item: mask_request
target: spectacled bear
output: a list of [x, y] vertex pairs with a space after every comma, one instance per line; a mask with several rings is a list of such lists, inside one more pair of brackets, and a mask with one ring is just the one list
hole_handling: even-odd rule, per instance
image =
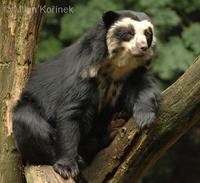
[[120, 11], [109, 11], [103, 14], [101, 19], [94, 28], [89, 31], [72, 45], [66, 48], [52, 60], [36, 65], [33, 69], [29, 80], [13, 110], [13, 130], [15, 142], [24, 163], [35, 164], [44, 164], [53, 165], [54, 170], [60, 174], [63, 178], [74, 177], [79, 174], [79, 165], [82, 161], [82, 157], [86, 161], [90, 161], [97, 151], [104, 146], [109, 136], [108, 129], [109, 122], [113, 114], [120, 111], [124, 111], [134, 118], [139, 128], [143, 129], [150, 126], [153, 122], [156, 116], [160, 101], [160, 91], [156, 85], [153, 77], [149, 72], [147, 66], [152, 59], [155, 50], [156, 40], [153, 26], [146, 14], [127, 10]]

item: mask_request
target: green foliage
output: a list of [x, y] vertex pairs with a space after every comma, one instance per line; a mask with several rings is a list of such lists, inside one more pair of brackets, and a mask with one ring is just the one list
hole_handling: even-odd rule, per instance
[[175, 0], [177, 1], [172, 1], [173, 5], [177, 7], [176, 8], [183, 11], [183, 10], [188, 13], [194, 12], [200, 10], [200, 1], [196, 0]]
[[37, 58], [43, 61], [44, 60], [45, 60], [52, 57], [58, 53], [62, 48], [62, 43], [60, 41], [53, 37], [49, 37], [48, 39], [45, 39], [41, 41], [38, 47], [38, 50], [40, 50], [38, 53]]
[[159, 45], [158, 43], [158, 51], [159, 53], [157, 57], [153, 63], [152, 69], [158, 76], [164, 80], [172, 80], [177, 77], [177, 76], [180, 73], [184, 72], [187, 67], [191, 64], [193, 60], [193, 56], [192, 53], [185, 48], [184, 44], [182, 39], [177, 37], [171, 37], [169, 41], [165, 44], [160, 43]]
[[112, 1], [104, 0], [98, 1], [100, 0], [92, 0], [94, 1], [90, 1], [85, 5], [81, 4], [76, 6], [75, 9], [75, 13], [72, 15], [64, 15], [61, 20], [61, 29], [60, 36], [61, 40], [65, 40], [67, 38], [74, 39], [79, 37], [80, 36], [97, 22], [97, 20], [101, 17], [102, 13], [103, 12], [107, 10], [115, 10], [120, 9], [120, 5], [116, 4]]
[[200, 23], [195, 23], [193, 24], [189, 27], [185, 29], [182, 35], [183, 35], [183, 39], [185, 44], [188, 49], [192, 50], [192, 52], [196, 55], [200, 54]]
[[155, 9], [159, 10], [157, 9], [159, 8], [163, 8], [168, 5], [171, 5], [169, 4], [173, 1], [171, 0], [163, 0], [159, 1], [155, 0], [147, 0], [149, 1], [145, 0], [142, 0], [138, 1], [138, 3], [139, 7], [147, 9], [146, 8], [152, 7], [150, 8]]
[[[170, 31], [173, 27], [178, 25], [179, 24], [181, 20], [179, 16], [178, 16], [176, 12], [168, 8], [165, 9], [156, 13], [156, 16], [153, 16], [152, 20], [158, 30], [161, 31], [165, 30], [165, 32], [168, 31]], [[151, 13], [155, 13], [152, 11], [151, 9]]]

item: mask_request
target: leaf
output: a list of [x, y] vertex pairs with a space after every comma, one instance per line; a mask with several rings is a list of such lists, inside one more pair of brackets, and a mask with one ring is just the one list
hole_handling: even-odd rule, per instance
[[173, 6], [177, 8], [175, 9], [179, 9], [179, 10], [187, 13], [191, 13], [192, 11], [196, 11], [200, 10], [200, 1], [196, 0], [175, 0], [177, 1], [172, 1]]
[[38, 63], [42, 62], [51, 57], [55, 56], [58, 52], [59, 51], [62, 49], [62, 43], [58, 40], [52, 36], [47, 39], [43, 40], [40, 42], [37, 51], [38, 49], [37, 59], [36, 59]]
[[158, 54], [155, 60], [152, 64], [152, 68], [153, 72], [157, 74], [161, 79], [166, 80], [171, 80], [177, 77], [180, 73], [184, 72], [187, 67], [191, 64], [193, 59], [194, 59], [194, 55], [188, 50], [186, 49], [182, 40], [183, 39], [181, 39], [177, 37], [172, 37], [169, 42], [165, 44], [161, 44], [161, 42], [158, 46]]
[[200, 23], [195, 23], [190, 26], [191, 27], [186, 28], [182, 34], [183, 40], [186, 46], [192, 50], [194, 52], [195, 56], [198, 56], [200, 52], [200, 35], [199, 37], [200, 31]]
[[77, 5], [74, 9], [74, 14], [70, 15], [66, 14], [66, 15], [62, 17], [61, 22], [61, 30], [60, 35], [59, 37], [63, 40], [65, 40], [70, 37], [70, 38], [74, 39], [80, 36], [91, 27], [96, 24], [96, 22], [100, 19], [103, 12], [107, 10], [114, 10], [121, 9], [119, 4], [117, 4], [112, 1], [102, 0], [103, 1], [95, 0], [91, 0], [93, 1], [89, 1], [86, 5]]
[[138, 5], [144, 8], [159, 8], [164, 7], [168, 5], [173, 1], [171, 0], [159, 0], [161, 1], [155, 0], [140, 0], [138, 3]]
[[166, 28], [169, 28], [173, 26], [177, 26], [180, 22], [181, 20], [179, 16], [178, 16], [176, 12], [170, 9], [162, 9], [162, 11], [158, 11], [152, 18], [153, 21], [156, 26], [160, 27], [162, 26]]

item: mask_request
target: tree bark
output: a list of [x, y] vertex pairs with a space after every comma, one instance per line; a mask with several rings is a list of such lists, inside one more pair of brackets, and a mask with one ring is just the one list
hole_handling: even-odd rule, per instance
[[74, 183], [76, 182], [72, 179], [71, 178], [67, 180], [63, 179], [60, 175], [55, 172], [51, 166], [27, 166], [25, 169], [26, 175], [26, 179], [27, 183], [59, 183]]
[[[176, 82], [162, 93], [163, 98], [158, 117], [155, 124], [149, 129], [143, 131], [139, 131], [136, 126], [133, 119], [129, 120], [126, 125], [119, 130], [119, 133], [112, 143], [106, 148], [99, 152], [89, 167], [84, 170], [83, 173], [84, 178], [90, 183], [137, 183], [147, 171], [151, 167], [165, 154], [170, 147], [196, 123], [200, 121], [200, 73], [199, 75], [200, 67], [200, 56], [195, 62]], [[53, 168], [49, 166], [37, 167], [31, 166], [26, 168], [26, 177], [31, 176], [31, 181], [29, 178], [28, 183], [36, 183], [34, 176], [38, 170], [44, 175], [48, 175], [53, 178], [56, 173], [49, 175], [49, 173]], [[45, 182], [46, 178], [42, 175], [42, 181]], [[62, 181], [57, 181], [57, 183], [63, 183], [63, 179]], [[47, 179], [51, 180], [51, 177]], [[51, 183], [55, 182], [49, 181]]]
[[40, 4], [40, 0], [18, 0], [16, 1], [0, 0], [0, 183], [22, 183], [23, 177], [23, 168], [20, 163], [20, 159], [12, 139], [12, 121], [11, 110], [14, 104], [18, 98], [22, 89], [23, 88], [28, 77], [32, 62], [39, 28], [42, 16], [36, 7]]

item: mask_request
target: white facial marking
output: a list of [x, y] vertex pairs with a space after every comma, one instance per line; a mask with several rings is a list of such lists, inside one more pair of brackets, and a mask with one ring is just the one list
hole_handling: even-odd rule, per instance
[[[152, 23], [147, 20], [140, 21], [134, 20], [130, 18], [126, 17], [118, 21], [112, 25], [107, 34], [107, 41], [109, 56], [112, 57], [113, 55], [112, 51], [119, 46], [117, 40], [115, 40], [112, 36], [114, 31], [119, 27], [128, 27], [126, 26], [131, 25], [133, 26], [135, 31], [135, 35], [133, 37], [130, 41], [123, 41], [121, 47], [128, 49], [125, 51], [132, 50], [130, 49], [137, 51], [136, 48], [141, 46], [142, 45], [147, 45], [147, 42], [146, 37], [144, 34], [144, 30], [148, 29], [149, 27], [152, 29], [153, 33], [152, 46], [154, 46], [156, 41], [155, 35], [154, 32], [154, 28], [152, 24]], [[134, 55], [134, 52], [133, 53]]]

